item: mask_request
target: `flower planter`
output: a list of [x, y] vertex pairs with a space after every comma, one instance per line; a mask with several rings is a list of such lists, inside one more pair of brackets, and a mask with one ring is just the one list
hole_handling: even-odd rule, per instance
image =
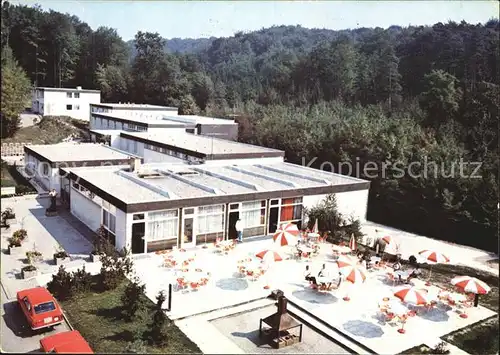
[[25, 254], [22, 246], [18, 246], [20, 247], [9, 247], [9, 254], [13, 256], [24, 256]]
[[54, 257], [54, 261], [55, 265], [62, 265], [70, 261], [70, 257], [66, 257], [62, 258]]
[[92, 262], [100, 262], [100, 255], [96, 254], [90, 254], [90, 258]]
[[28, 271], [22, 270], [22, 278], [24, 279], [33, 278], [31, 277], [36, 277], [38, 274], [38, 270]]

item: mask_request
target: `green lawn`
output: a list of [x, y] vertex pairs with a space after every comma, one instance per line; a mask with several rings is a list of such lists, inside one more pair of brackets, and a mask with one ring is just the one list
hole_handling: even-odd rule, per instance
[[16, 183], [9, 171], [8, 165], [3, 160], [1, 163], [1, 187], [9, 187], [16, 186]]
[[2, 143], [26, 143], [30, 142], [34, 144], [51, 144], [58, 143], [72, 134], [83, 137], [86, 133], [87, 123], [67, 117], [57, 116], [49, 116], [44, 118], [39, 122], [32, 126], [20, 128], [13, 137], [4, 139], [3, 138]]
[[16, 193], [25, 193], [36, 192], [36, 190], [16, 169], [15, 165], [9, 165], [3, 161], [1, 163], [1, 186], [4, 187], [16, 186]]
[[[152, 308], [154, 304], [145, 296], [146, 309], [131, 322], [126, 322], [123, 318], [120, 300], [125, 284], [115, 290], [99, 293], [92, 292], [84, 294], [60, 303], [73, 327], [79, 331], [89, 343], [95, 353], [124, 353], [126, 349], [134, 340], [134, 336], [150, 329], [150, 325], [152, 321]], [[147, 345], [144, 351], [148, 353], [202, 353], [199, 349], [172, 321], [167, 326], [167, 343], [162, 347]]]

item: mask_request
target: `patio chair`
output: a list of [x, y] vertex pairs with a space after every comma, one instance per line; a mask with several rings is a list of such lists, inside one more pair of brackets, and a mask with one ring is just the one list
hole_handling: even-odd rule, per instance
[[196, 282], [191, 282], [190, 285], [192, 291], [194, 291], [198, 290], [199, 284]]
[[184, 279], [182, 278], [178, 278], [177, 281], [177, 290], [181, 290], [186, 288], [186, 284]]

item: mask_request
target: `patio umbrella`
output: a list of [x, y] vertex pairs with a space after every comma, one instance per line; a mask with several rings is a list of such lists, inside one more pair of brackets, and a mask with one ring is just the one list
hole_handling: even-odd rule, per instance
[[478, 307], [479, 295], [482, 294], [487, 294], [491, 289], [486, 283], [476, 278], [468, 276], [458, 276], [451, 280], [452, 284], [460, 288], [465, 292], [471, 293], [475, 294], [474, 307]]
[[274, 233], [273, 238], [274, 242], [281, 246], [294, 245], [297, 243], [297, 238], [300, 232], [298, 229], [296, 224], [291, 223], [283, 225]]
[[431, 264], [428, 281], [427, 283], [429, 286], [429, 282], [432, 272], [432, 266], [433, 264], [442, 263], [448, 263], [450, 260], [447, 256], [441, 253], [431, 250], [423, 250], [419, 252], [419, 254], [424, 260], [426, 262]]
[[349, 242], [349, 249], [350, 247], [351, 251], [355, 251], [357, 248], [357, 244], [356, 240], [354, 236], [354, 234], [352, 234]]
[[392, 240], [392, 237], [390, 236], [385, 236], [382, 238], [380, 239], [385, 242], [387, 244], [391, 244]]
[[[257, 252], [256, 257], [260, 258], [264, 262], [266, 263], [268, 267], [273, 263], [278, 261], [282, 261], [283, 257], [277, 252], [273, 250], [265, 250], [258, 253]], [[263, 289], [268, 289], [270, 288], [269, 284], [269, 280], [267, 276], [266, 277], [266, 284]]]
[[[353, 284], [362, 283], [366, 280], [366, 269], [362, 268], [361, 266], [357, 265], [353, 264], [355, 265], [348, 265], [341, 267], [339, 266], [340, 271], [345, 277], [345, 279]], [[349, 296], [345, 296], [343, 299], [346, 301], [350, 300]]]
[[318, 223], [318, 219], [316, 219], [313, 227], [312, 233], [316, 233], [317, 235], [319, 232]]
[[347, 267], [351, 267], [357, 264], [356, 260], [353, 259], [349, 257], [342, 255], [344, 256], [340, 256], [338, 260], [337, 258], [337, 264], [339, 268]]
[[256, 258], [257, 257], [268, 263], [277, 261], [281, 261], [284, 259], [283, 258], [277, 251], [271, 250], [264, 250], [256, 254]]
[[413, 287], [403, 286], [396, 289], [394, 293], [394, 296], [400, 299], [404, 302], [416, 305], [424, 305], [428, 303], [428, 300], [426, 294], [420, 290]]

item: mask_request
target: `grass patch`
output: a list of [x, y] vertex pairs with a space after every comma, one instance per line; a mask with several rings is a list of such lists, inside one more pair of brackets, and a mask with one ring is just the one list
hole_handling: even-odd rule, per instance
[[45, 144], [52, 144], [59, 143], [72, 134], [82, 138], [86, 136], [86, 129], [88, 126], [86, 122], [63, 116], [47, 116], [43, 118], [36, 124], [32, 126], [20, 128], [13, 137], [7, 138], [2, 140], [2, 143], [22, 143]]
[[416, 346], [400, 353], [401, 354], [430, 354], [432, 350], [432, 349], [426, 345], [422, 344], [423, 345]]
[[498, 316], [495, 316], [488, 319], [469, 326], [451, 333], [441, 338], [454, 345], [471, 354], [497, 354], [499, 347], [499, 340], [498, 336], [499, 328]]
[[[122, 304], [120, 299], [126, 284], [125, 282], [115, 290], [103, 292], [94, 292], [78, 295], [68, 300], [61, 302], [62, 307], [67, 315], [70, 322], [83, 336], [89, 343], [95, 353], [123, 353], [128, 346], [136, 340], [138, 335], [142, 338], [151, 328], [153, 302], [144, 296], [145, 309], [136, 316], [132, 322], [126, 322], [122, 314]], [[170, 320], [167, 325], [167, 338], [166, 345], [161, 346], [152, 346], [145, 343], [145, 353], [201, 353], [200, 349]]]
[[15, 165], [9, 165], [3, 161], [1, 163], [1, 181], [2, 179], [1, 185], [2, 187], [15, 186], [16, 188], [16, 193], [20, 194], [21, 193], [25, 193], [36, 192], [36, 190], [16, 169]]

